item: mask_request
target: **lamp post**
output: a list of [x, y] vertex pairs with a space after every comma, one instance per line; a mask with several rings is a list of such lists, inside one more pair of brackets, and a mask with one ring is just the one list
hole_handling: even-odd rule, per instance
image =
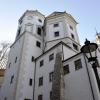
[[92, 66], [96, 79], [99, 91], [100, 93], [100, 81], [97, 69], [97, 67], [100, 67], [96, 64], [98, 63], [97, 59], [97, 55], [96, 51], [98, 47], [99, 46], [95, 43], [89, 43], [91, 42], [86, 39], [85, 43], [86, 44], [82, 46], [81, 50], [82, 54], [83, 52], [84, 54], [88, 60], [89, 63], [92, 63]]

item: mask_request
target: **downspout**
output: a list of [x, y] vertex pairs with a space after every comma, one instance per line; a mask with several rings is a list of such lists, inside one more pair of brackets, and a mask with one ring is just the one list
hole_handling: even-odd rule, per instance
[[93, 100], [95, 100], [95, 98], [93, 90], [91, 81], [88, 68], [85, 56], [84, 57], [84, 58], [86, 66], [88, 76], [91, 89], [93, 98]]
[[33, 91], [33, 100], [34, 100], [34, 96], [35, 90], [35, 83], [36, 71], [36, 60], [33, 62], [35, 63], [34, 74], [34, 80]]

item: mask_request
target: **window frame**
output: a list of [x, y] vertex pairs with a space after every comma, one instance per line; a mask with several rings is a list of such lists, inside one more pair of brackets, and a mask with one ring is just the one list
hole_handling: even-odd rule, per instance
[[43, 86], [43, 76], [41, 77], [39, 77], [39, 82], [38, 86]]
[[4, 100], [7, 100], [7, 97], [5, 97]]
[[26, 99], [23, 100], [32, 100], [30, 99], [24, 98]]
[[40, 48], [41, 48], [41, 42], [37, 41], [36, 42], [36, 46]]
[[49, 61], [52, 61], [54, 58], [54, 53], [53, 53], [49, 55]]
[[50, 100], [52, 100], [52, 91], [50, 91]]
[[44, 64], [44, 60], [41, 60], [40, 62], [40, 66], [41, 68]]
[[73, 39], [75, 39], [75, 37], [73, 33], [71, 33], [72, 40]]
[[73, 27], [71, 25], [69, 26], [72, 31], [73, 29]]
[[9, 69], [11, 66], [11, 61], [8, 66]]
[[37, 29], [37, 33], [40, 37], [42, 34], [42, 30], [39, 26]]
[[78, 44], [77, 46], [74, 42], [73, 44], [73, 48], [78, 51], [79, 49], [78, 48]]
[[70, 73], [69, 64], [68, 64], [64, 66], [63, 67], [64, 75], [69, 74]]
[[40, 19], [37, 20], [41, 23], [42, 23], [42, 20]]
[[59, 37], [60, 36], [60, 32], [59, 31], [55, 31], [54, 33], [54, 37]]
[[53, 81], [53, 77], [54, 73], [53, 71], [49, 73], [49, 82], [52, 82]]
[[17, 56], [15, 59], [15, 64], [17, 61]]
[[10, 80], [10, 84], [12, 84], [14, 79], [14, 75], [12, 75]]
[[31, 62], [35, 61], [34, 60], [34, 56], [31, 57]]
[[78, 59], [74, 61], [75, 69], [76, 70], [78, 70], [82, 68], [82, 62], [80, 57], [79, 59]]
[[33, 82], [33, 79], [31, 77], [29, 80], [29, 86], [32, 86]]
[[53, 27], [59, 27], [59, 23], [55, 23], [54, 25], [53, 23]]
[[43, 100], [43, 95], [41, 94], [38, 95], [38, 100]]

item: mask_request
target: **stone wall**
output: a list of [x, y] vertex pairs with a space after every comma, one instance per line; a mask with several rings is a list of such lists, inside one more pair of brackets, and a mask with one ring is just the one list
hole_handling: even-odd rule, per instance
[[63, 74], [64, 76], [63, 72], [62, 59], [62, 54], [61, 53], [57, 53], [56, 56], [54, 70], [53, 78], [52, 89], [52, 100], [64, 100], [64, 79]]

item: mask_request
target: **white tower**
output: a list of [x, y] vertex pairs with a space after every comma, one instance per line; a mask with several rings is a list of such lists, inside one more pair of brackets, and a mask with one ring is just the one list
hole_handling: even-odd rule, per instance
[[62, 41], [66, 44], [70, 46], [73, 50], [75, 50], [79, 52], [80, 48], [80, 44], [79, 39], [76, 28], [77, 23], [73, 17], [69, 14], [65, 12], [55, 12], [50, 15], [46, 17], [45, 24], [45, 34], [46, 32], [45, 37], [45, 43], [46, 49], [44, 50], [47, 50], [51, 47], [58, 43], [58, 42]]
[[99, 44], [100, 44], [100, 33], [97, 33], [96, 36], [96, 43]]
[[7, 71], [5, 75], [5, 78], [3, 86], [2, 86], [0, 100], [30, 100], [27, 98], [33, 99], [33, 95], [34, 79], [35, 65], [34, 58], [35, 58], [42, 54], [43, 50], [43, 33], [42, 28], [44, 24], [44, 19], [45, 17], [41, 13], [36, 10], [36, 11], [27, 10], [19, 20], [19, 24], [17, 33], [15, 41], [12, 45], [11, 48], [9, 55], [9, 60], [7, 66]]

